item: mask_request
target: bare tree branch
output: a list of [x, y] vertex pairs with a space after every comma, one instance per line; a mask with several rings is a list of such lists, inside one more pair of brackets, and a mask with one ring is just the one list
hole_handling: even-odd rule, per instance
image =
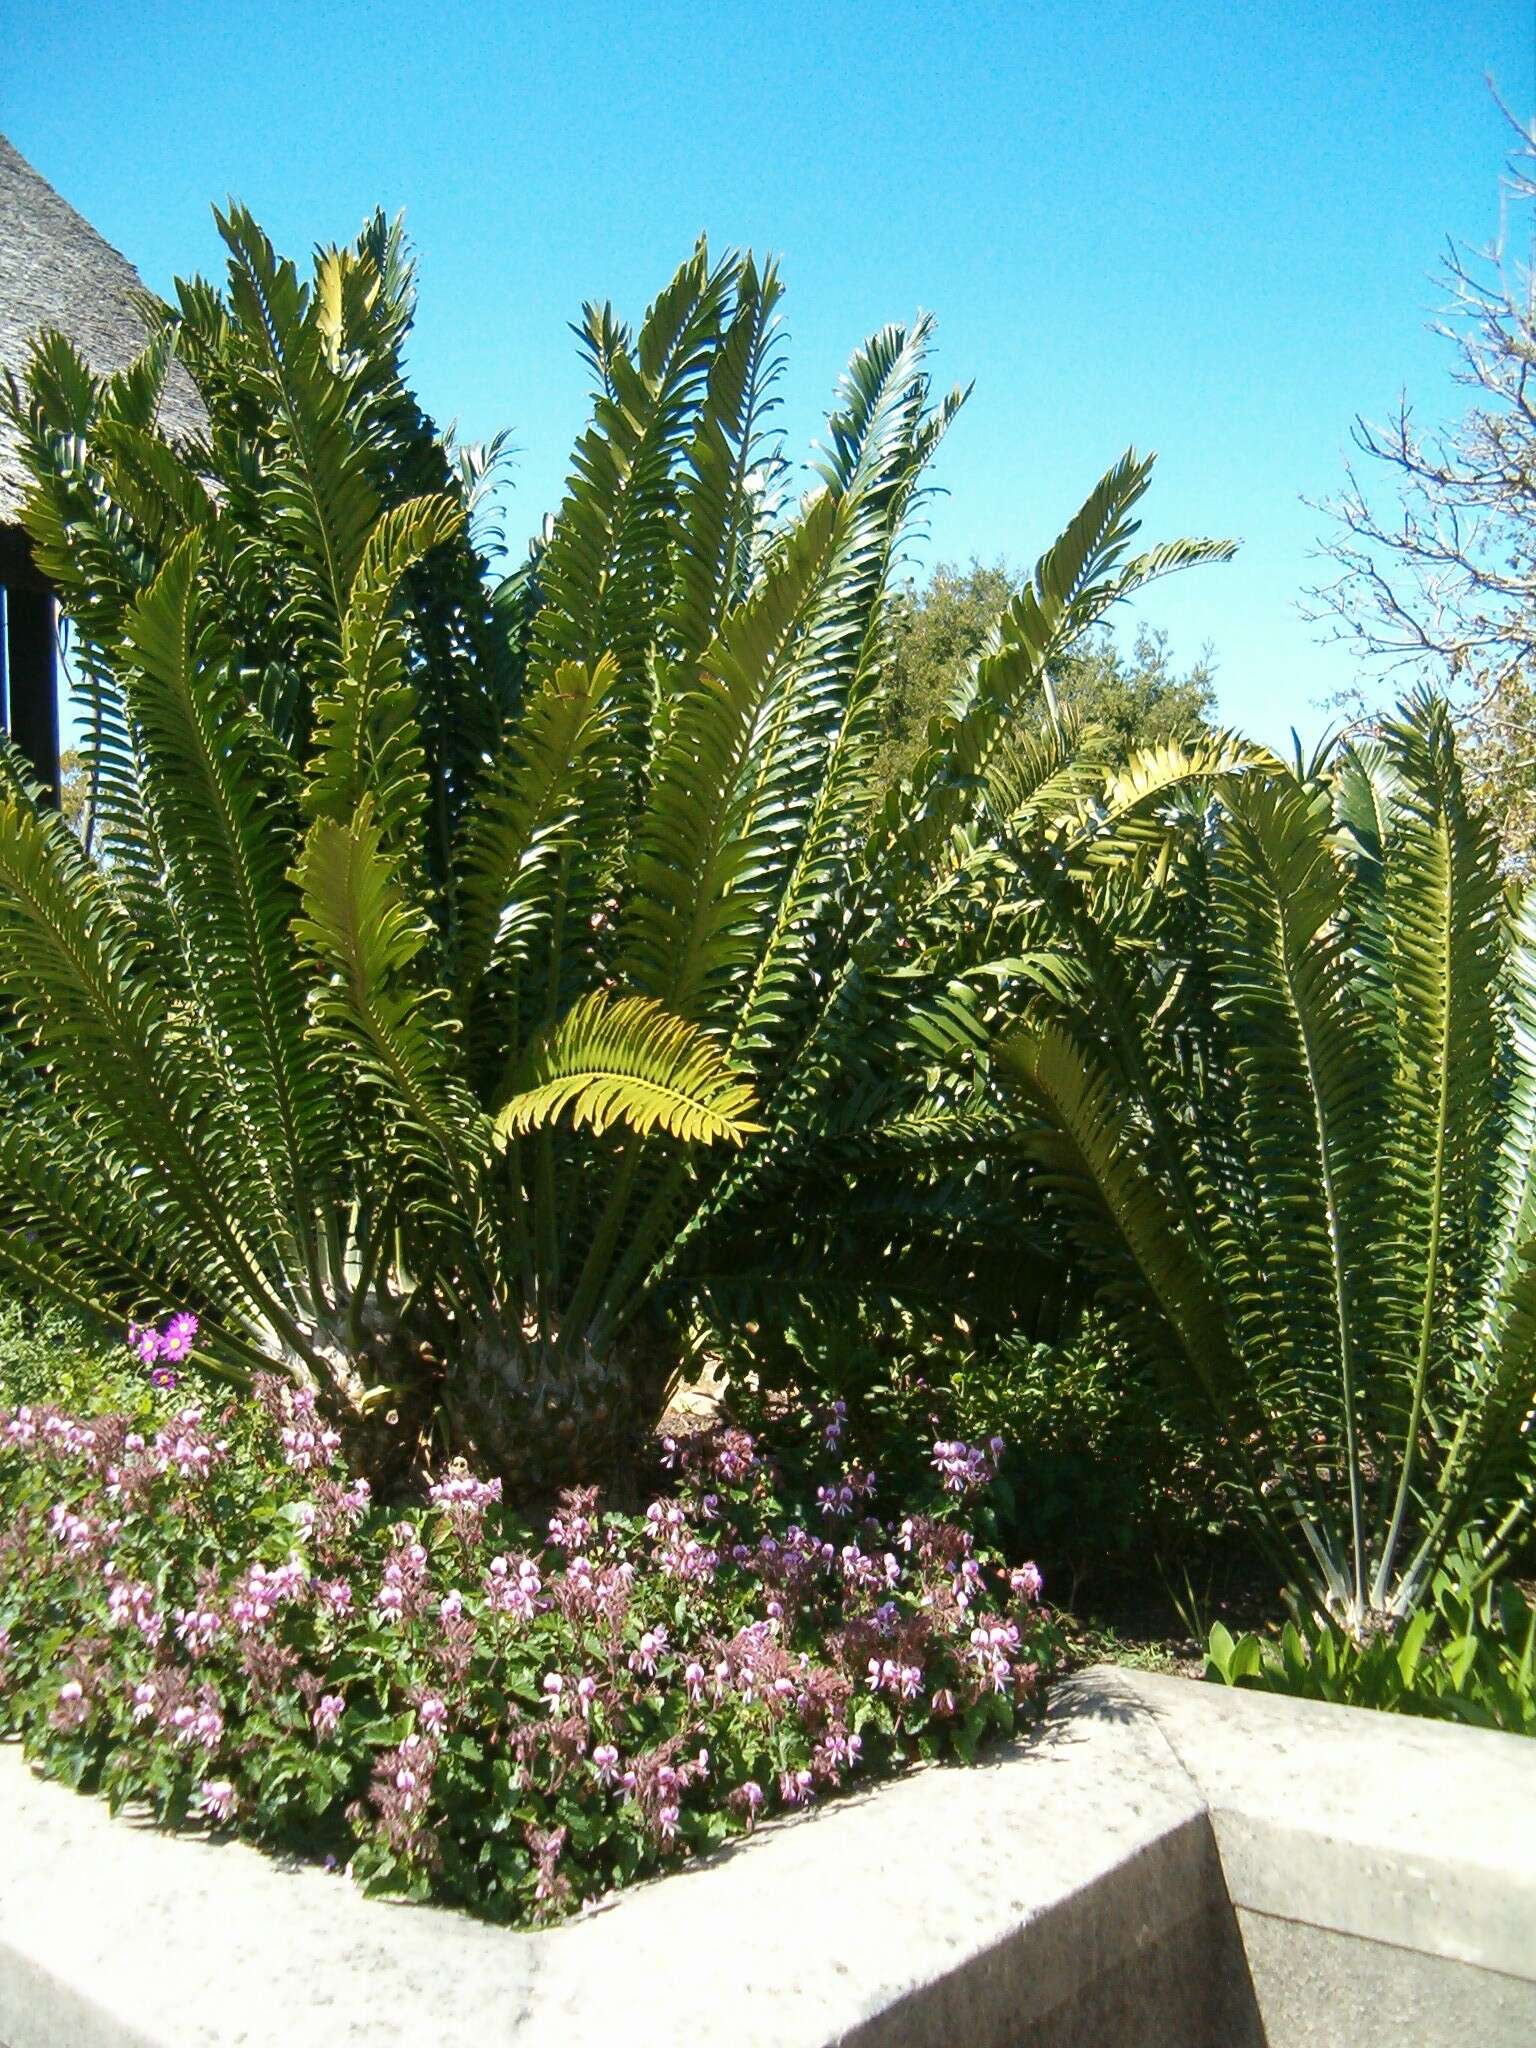
[[1505, 109], [1518, 142], [1501, 184], [1500, 233], [1481, 251], [1450, 243], [1438, 272], [1447, 297], [1431, 328], [1453, 352], [1453, 381], [1470, 396], [1460, 420], [1443, 430], [1421, 428], [1405, 394], [1385, 421], [1355, 420], [1352, 437], [1363, 461], [1347, 465], [1342, 490], [1317, 506], [1333, 524], [1320, 546], [1335, 575], [1306, 593], [1304, 613], [1355, 650], [1366, 670], [1388, 677], [1406, 669], [1441, 682], [1456, 702], [1474, 770], [1504, 822], [1514, 857], [1522, 863], [1536, 843], [1536, 125], [1521, 124]]

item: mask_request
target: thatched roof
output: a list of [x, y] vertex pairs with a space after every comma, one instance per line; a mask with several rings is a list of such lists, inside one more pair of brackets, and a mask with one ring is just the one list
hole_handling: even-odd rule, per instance
[[[143, 285], [129, 261], [110, 245], [0, 135], [0, 372], [22, 373], [33, 338], [44, 328], [58, 328], [70, 337], [94, 370], [104, 374], [123, 368], [145, 345], [145, 327], [133, 301]], [[18, 521], [25, 481], [14, 431], [0, 416], [0, 525]], [[203, 407], [180, 364], [172, 366], [162, 415], [171, 432], [195, 432], [204, 422]]]

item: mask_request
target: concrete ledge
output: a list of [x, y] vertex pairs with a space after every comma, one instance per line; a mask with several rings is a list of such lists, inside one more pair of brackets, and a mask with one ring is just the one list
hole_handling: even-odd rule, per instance
[[1137, 1674], [1099, 1671], [1086, 1675], [1102, 1711], [1140, 1713], [1155, 1725], [1206, 1806], [1265, 2038], [1273, 2044], [1341, 2044], [1341, 2048], [1536, 2043], [1536, 1745], [1522, 1738]]
[[341, 1879], [283, 1866], [246, 1848], [157, 1834], [31, 1775], [13, 1749], [0, 1752], [0, 2042], [5, 2048], [418, 2047], [439, 2043], [658, 2048], [685, 2035], [757, 2048], [915, 2048], [960, 2042], [982, 2048], [1246, 2048], [1316, 2041], [1354, 2048], [1409, 2037], [1420, 2047], [1536, 2041], [1536, 1743], [1098, 1668], [1061, 1687], [1044, 1729], [973, 1770], [932, 1770], [761, 1833], [757, 1839], [547, 1934], [508, 1934], [449, 1913], [364, 1901]]

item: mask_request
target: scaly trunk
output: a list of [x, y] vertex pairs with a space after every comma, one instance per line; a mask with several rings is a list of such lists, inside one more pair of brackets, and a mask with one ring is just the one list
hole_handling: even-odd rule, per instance
[[456, 1350], [439, 1389], [440, 1415], [450, 1446], [477, 1470], [502, 1477], [506, 1502], [533, 1512], [570, 1485], [598, 1485], [616, 1507], [635, 1503], [644, 1447], [660, 1415], [677, 1361], [674, 1350], [659, 1337], [648, 1341], [630, 1333], [620, 1354], [596, 1354], [586, 1345], [574, 1356], [554, 1343], [526, 1350], [484, 1333]]

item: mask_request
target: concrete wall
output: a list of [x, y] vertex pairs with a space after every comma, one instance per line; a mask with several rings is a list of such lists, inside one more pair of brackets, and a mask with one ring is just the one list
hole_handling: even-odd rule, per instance
[[443, 1912], [363, 1901], [343, 1879], [283, 1867], [247, 1848], [160, 1835], [28, 1774], [14, 1751], [0, 1752], [0, 2044], [13, 2048], [156, 2048], [453, 2044], [648, 2048], [685, 2041], [744, 2048], [1166, 2048], [1287, 2048], [1290, 2043], [1492, 2048], [1536, 2043], [1536, 1743], [1099, 1669], [1061, 1687], [1045, 1728], [972, 1770], [933, 1770], [762, 1832], [756, 1839], [549, 1933], [517, 1935]]

